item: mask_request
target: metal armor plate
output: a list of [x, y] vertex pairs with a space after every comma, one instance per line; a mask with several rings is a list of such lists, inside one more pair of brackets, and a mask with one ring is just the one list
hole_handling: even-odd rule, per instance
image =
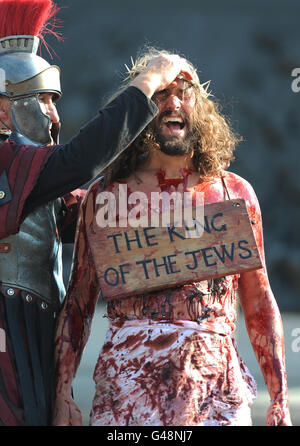
[[0, 280], [3, 286], [8, 286], [15, 287], [32, 293], [48, 303], [57, 307], [63, 299], [65, 292], [62, 274], [62, 262], [61, 258], [62, 254], [61, 244], [57, 229], [56, 219], [61, 206], [61, 201], [60, 199], [38, 208], [27, 217], [22, 224], [18, 233], [1, 240], [1, 243], [10, 245], [10, 250], [7, 252], [0, 253]]

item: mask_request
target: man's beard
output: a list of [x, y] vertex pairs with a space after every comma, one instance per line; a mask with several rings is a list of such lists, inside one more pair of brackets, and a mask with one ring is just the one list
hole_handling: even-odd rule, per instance
[[193, 151], [198, 138], [195, 128], [191, 124], [189, 120], [184, 116], [183, 117], [185, 125], [186, 133], [183, 139], [175, 135], [173, 136], [165, 137], [162, 133], [161, 125], [163, 117], [168, 115], [170, 113], [166, 112], [160, 116], [160, 120], [151, 124], [149, 129], [151, 134], [151, 139], [155, 141], [161, 151], [166, 154], [172, 156], [180, 156], [188, 154]]
[[162, 132], [157, 132], [155, 136], [156, 138], [156, 142], [160, 145], [160, 150], [164, 153], [171, 156], [179, 156], [188, 154], [192, 152], [194, 147], [194, 143], [196, 142], [196, 136], [194, 132], [188, 132], [183, 139], [176, 137], [166, 138], [160, 133]]

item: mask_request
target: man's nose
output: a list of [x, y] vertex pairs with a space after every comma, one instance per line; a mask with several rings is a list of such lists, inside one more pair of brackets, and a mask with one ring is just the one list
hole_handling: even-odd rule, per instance
[[181, 108], [181, 101], [177, 95], [175, 94], [170, 94], [167, 99], [167, 107], [173, 110], [177, 110]]
[[59, 115], [57, 111], [56, 106], [51, 102], [52, 103], [47, 104], [46, 109], [46, 113], [50, 119], [51, 122], [54, 123], [59, 123], [60, 120]]

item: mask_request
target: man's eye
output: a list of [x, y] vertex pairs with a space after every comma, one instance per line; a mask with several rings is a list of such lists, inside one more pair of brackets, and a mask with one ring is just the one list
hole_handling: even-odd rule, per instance
[[43, 96], [39, 96], [38, 98], [40, 103], [45, 104], [46, 102], [45, 98]]
[[190, 86], [188, 86], [188, 87], [182, 90], [181, 94], [183, 98], [187, 99], [191, 98], [194, 94], [194, 89]]
[[162, 90], [156, 93], [155, 92], [154, 98], [158, 100], [162, 100], [166, 98], [167, 98], [167, 97], [169, 93], [170, 92], [166, 89], [164, 90]]

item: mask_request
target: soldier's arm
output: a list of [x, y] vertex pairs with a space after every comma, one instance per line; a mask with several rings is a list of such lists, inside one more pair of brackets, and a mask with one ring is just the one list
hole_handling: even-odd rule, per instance
[[128, 147], [157, 114], [157, 107], [151, 100], [152, 95], [157, 91], [166, 87], [177, 77], [180, 72], [184, 73], [186, 77], [192, 77], [185, 60], [176, 55], [162, 55], [154, 58], [144, 70], [132, 80], [128, 87], [111, 102], [101, 110], [97, 117], [81, 130], [79, 134], [68, 143], [58, 147], [49, 159], [39, 177], [36, 185], [26, 202], [24, 212], [27, 213], [39, 205], [64, 195], [95, 177], [124, 150]]

